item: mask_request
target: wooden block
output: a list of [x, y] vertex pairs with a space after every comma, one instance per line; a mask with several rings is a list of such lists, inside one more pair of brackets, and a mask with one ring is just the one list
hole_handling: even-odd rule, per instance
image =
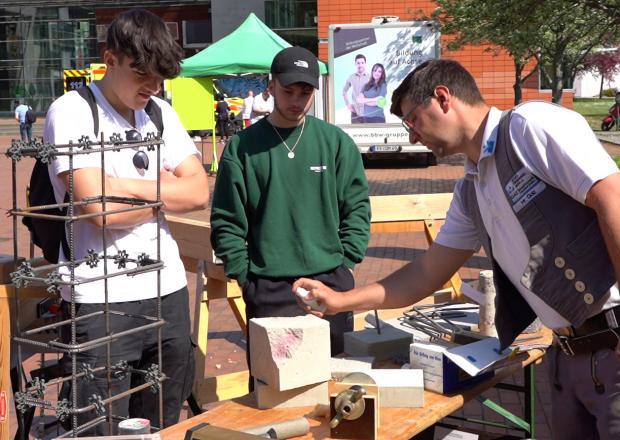
[[[374, 440], [377, 438], [378, 420], [378, 408], [376, 395], [364, 395], [363, 399], [365, 403], [365, 409], [363, 414], [358, 418], [354, 420], [342, 420], [335, 428], [331, 428], [330, 433], [330, 438], [337, 439], [368, 440]], [[330, 421], [336, 415], [335, 404], [336, 394], [330, 396]]]
[[317, 404], [321, 404], [325, 405], [329, 404], [328, 383], [323, 382], [283, 391], [279, 391], [260, 381], [255, 379], [254, 384], [254, 393], [256, 398], [256, 402], [259, 409], [286, 408], [314, 406]]
[[280, 391], [296, 388], [329, 380], [331, 376], [330, 371], [330, 351], [329, 322], [311, 315], [292, 317], [258, 318], [252, 319], [249, 324], [251, 363], [251, 372], [254, 377]]

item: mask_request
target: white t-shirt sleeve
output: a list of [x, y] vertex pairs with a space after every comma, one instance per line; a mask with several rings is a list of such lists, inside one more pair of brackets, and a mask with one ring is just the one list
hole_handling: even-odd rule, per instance
[[[74, 150], [78, 150], [77, 144], [82, 136], [88, 136], [91, 140], [95, 140], [92, 112], [87, 102], [75, 92], [69, 92], [53, 102], [48, 111], [46, 116], [43, 135], [44, 142], [57, 145], [65, 145], [71, 142], [77, 145]], [[73, 169], [94, 167], [101, 168], [101, 157], [99, 152], [88, 154], [73, 154]], [[56, 160], [50, 163], [51, 168], [56, 175], [69, 170], [69, 156], [58, 155]], [[67, 151], [65, 148], [58, 151]]]
[[164, 159], [168, 168], [173, 170], [190, 156], [194, 155], [200, 158], [200, 153], [197, 149], [194, 143], [183, 126], [178, 116], [172, 107], [165, 101], [157, 99], [156, 104], [159, 105], [162, 111], [162, 118], [164, 127], [163, 136], [165, 147]]
[[464, 180], [460, 179], [457, 183], [454, 191], [453, 198], [448, 211], [445, 222], [441, 227], [439, 232], [435, 240], [436, 243], [451, 248], [478, 251], [481, 246], [477, 229], [471, 219], [468, 215], [461, 198], [461, 190]]
[[[618, 171], [617, 167], [609, 155], [602, 146], [583, 117], [577, 113], [558, 106], [551, 106], [545, 103], [532, 102], [524, 105], [514, 111], [511, 119], [510, 134], [516, 152], [526, 167], [536, 175], [581, 203], [585, 202], [586, 197], [593, 184]], [[518, 148], [526, 144], [528, 148]]]

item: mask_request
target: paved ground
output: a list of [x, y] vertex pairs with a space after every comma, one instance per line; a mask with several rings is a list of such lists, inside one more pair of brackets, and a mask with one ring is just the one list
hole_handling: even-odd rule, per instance
[[[462, 176], [462, 158], [452, 157], [436, 166], [427, 168], [399, 163], [373, 165], [366, 170], [372, 195], [407, 194], [450, 192], [458, 178]], [[238, 371], [245, 369], [245, 339], [226, 303], [222, 301], [215, 301], [210, 315], [208, 360], [204, 375], [209, 376]], [[424, 251], [426, 244], [422, 234], [407, 233], [373, 235], [364, 262], [355, 269], [355, 276], [358, 284], [364, 284], [378, 280], [403, 265]], [[537, 369], [536, 422], [537, 440], [549, 439], [550, 393], [545, 362]], [[2, 156], [0, 162], [0, 209], [4, 211], [11, 208], [11, 161]], [[520, 415], [523, 402], [522, 397], [514, 393], [492, 390], [486, 396]], [[498, 422], [500, 417], [476, 401], [467, 404], [464, 409], [454, 414]], [[18, 204], [24, 206], [24, 191], [32, 164], [28, 159], [19, 162], [16, 177], [18, 192]], [[0, 222], [0, 253], [12, 254], [12, 221], [3, 216]], [[486, 267], [484, 258], [475, 255], [460, 272], [463, 280], [475, 280], [480, 269]], [[0, 120], [0, 152], [4, 152], [16, 133], [11, 125], [12, 121]], [[28, 237], [24, 229], [18, 224], [18, 237], [19, 255], [25, 255], [28, 251]], [[616, 145], [606, 144], [611, 154], [620, 155], [620, 148]], [[27, 370], [36, 366], [39, 361], [32, 356], [25, 365]], [[193, 286], [194, 274], [188, 273], [189, 285]], [[196, 144], [207, 152], [210, 144], [201, 145]], [[208, 180], [211, 189], [215, 179], [212, 175]], [[515, 377], [514, 383], [522, 383], [522, 379]]]

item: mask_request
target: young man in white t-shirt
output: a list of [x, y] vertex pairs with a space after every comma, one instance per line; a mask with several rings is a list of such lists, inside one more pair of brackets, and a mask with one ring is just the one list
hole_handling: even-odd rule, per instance
[[[180, 70], [181, 50], [160, 18], [146, 10], [135, 9], [120, 14], [109, 26], [104, 58], [107, 68], [104, 78], [91, 84], [98, 110], [99, 134], [94, 133], [92, 112], [87, 102], [76, 92], [69, 92], [55, 101], [47, 113], [44, 134], [45, 142], [60, 144], [77, 141], [84, 135], [97, 140], [102, 134], [106, 141], [116, 132], [124, 137], [157, 133], [157, 127], [144, 110], [150, 99], [161, 109], [163, 126], [160, 164], [157, 160], [157, 152], [141, 148], [142, 162], [134, 160], [138, 152], [132, 148], [105, 152], [105, 170], [101, 169], [101, 152], [73, 156], [73, 187], [76, 201], [103, 194], [101, 182], [103, 173], [106, 195], [149, 200], [157, 199], [157, 179], [159, 174], [164, 212], [183, 212], [205, 207], [209, 198], [208, 182], [196, 148], [170, 105], [157, 97], [163, 80], [177, 76]], [[159, 239], [160, 258], [163, 263], [160, 276], [161, 314], [166, 323], [162, 328], [162, 369], [167, 378], [163, 383], [163, 425], [168, 426], [177, 422], [182, 404], [191, 391], [194, 365], [190, 333], [187, 282], [177, 246], [162, 215], [159, 229], [154, 209], [142, 209], [106, 216], [96, 216], [74, 223], [75, 260], [84, 258], [93, 250], [101, 257], [105, 242], [108, 257], [125, 251], [131, 259], [143, 253], [157, 260]], [[108, 309], [134, 316], [109, 315], [111, 333], [118, 333], [147, 323], [135, 315], [157, 316], [158, 272], [148, 272], [133, 276], [119, 275], [106, 280]], [[112, 365], [125, 360], [135, 369], [147, 371], [152, 364], [159, 364], [157, 349], [157, 330], [149, 330], [122, 337], [110, 344]], [[108, 415], [150, 418], [153, 426], [160, 426], [158, 394], [146, 389], [105, 407]], [[74, 295], [76, 315], [80, 316], [104, 310], [106, 286], [102, 280], [76, 285]], [[88, 406], [95, 397], [109, 398], [106, 373], [95, 374], [95, 380], [78, 379], [77, 408]], [[48, 166], [57, 201], [61, 202], [69, 186], [70, 168], [68, 156], [60, 156]], [[77, 344], [107, 335], [105, 313], [76, 322]], [[75, 354], [79, 366], [86, 363], [95, 368], [106, 364], [106, 346]], [[112, 396], [125, 391], [144, 381], [143, 375], [133, 373], [121, 379], [112, 374]], [[103, 275], [103, 261], [94, 268], [84, 263], [75, 268], [75, 280], [84, 280]], [[88, 204], [78, 207], [80, 214], [101, 214], [101, 204]], [[78, 426], [100, 415], [93, 410], [78, 416]], [[71, 297], [70, 289], [63, 289], [62, 295], [65, 302], [63, 309], [68, 316]], [[100, 435], [107, 432], [107, 423], [98, 425], [88, 433]], [[121, 270], [114, 264], [108, 263], [107, 274]], [[107, 202], [106, 211], [125, 206]], [[61, 250], [60, 263], [70, 259]], [[67, 279], [69, 274], [66, 267], [60, 273]], [[64, 360], [70, 371], [70, 359], [67, 355]], [[66, 386], [63, 394], [72, 401]]]
[[306, 299], [316, 299], [329, 315], [348, 310], [403, 307], [418, 302], [436, 290], [487, 241], [487, 255], [492, 257], [497, 291], [495, 320], [500, 342], [507, 347], [536, 316], [556, 334], [556, 343], [548, 352], [552, 407], [551, 428], [554, 439], [620, 439], [620, 292], [620, 172], [581, 115], [562, 107], [542, 102], [529, 102], [517, 107], [503, 118], [501, 111], [485, 103], [473, 77], [457, 62], [450, 60], [431, 60], [417, 66], [393, 93], [391, 111], [401, 118], [411, 143], [421, 142], [440, 157], [460, 153], [466, 155], [465, 178], [458, 181], [446, 220], [436, 239], [425, 254], [379, 282], [343, 293], [335, 293], [316, 280], [300, 279], [293, 286], [293, 290], [303, 287], [311, 291]]

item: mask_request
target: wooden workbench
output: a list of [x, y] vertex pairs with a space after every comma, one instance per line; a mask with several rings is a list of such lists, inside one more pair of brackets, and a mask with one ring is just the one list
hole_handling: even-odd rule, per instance
[[[193, 336], [199, 346], [196, 352], [196, 373], [193, 394], [199, 406], [210, 402], [229, 399], [244, 395], [247, 391], [247, 371], [205, 378], [204, 373], [208, 343], [209, 302], [214, 299], [226, 299], [242, 331], [246, 330], [245, 307], [240, 289], [235, 281], [226, 278], [222, 265], [216, 263], [210, 241], [210, 226], [207, 209], [179, 215], [166, 215], [170, 230], [177, 243], [186, 270], [197, 274], [196, 283], [196, 297]], [[452, 198], [452, 193], [381, 196], [370, 197], [372, 214], [371, 233], [394, 232], [423, 231], [429, 244], [434, 240], [440, 223], [445, 217]], [[443, 294], [437, 297], [439, 301], [459, 297], [461, 288], [461, 281], [457, 273], [444, 285]], [[381, 312], [381, 319], [402, 315], [403, 309]], [[355, 316], [355, 329], [363, 329], [363, 313]]]
[[[514, 358], [512, 363], [497, 371], [493, 378], [465, 390], [460, 393], [447, 396], [428, 391], [424, 392], [425, 405], [421, 408], [381, 408], [378, 440], [392, 440], [409, 439], [462, 407], [464, 403], [475, 398], [524, 368], [533, 368], [535, 363], [539, 362], [544, 355], [544, 350], [535, 349], [520, 354]], [[257, 409], [252, 395], [245, 396], [224, 402], [215, 408], [164, 430], [160, 433], [164, 440], [183, 440], [186, 430], [201, 423], [207, 423], [224, 428], [239, 429], [288, 420], [302, 416], [307, 416], [314, 409], [310, 407], [262, 410]], [[308, 417], [311, 428], [310, 433], [297, 439], [329, 439], [329, 427], [327, 419]], [[545, 331], [542, 341], [551, 342], [551, 332]]]

